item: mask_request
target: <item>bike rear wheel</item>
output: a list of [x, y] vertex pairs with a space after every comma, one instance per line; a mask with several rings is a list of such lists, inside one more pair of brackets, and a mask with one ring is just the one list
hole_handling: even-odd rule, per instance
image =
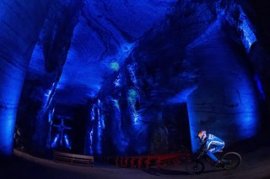
[[227, 169], [228, 170], [237, 168], [240, 164], [242, 159], [241, 155], [235, 152], [229, 152], [225, 154], [224, 154], [222, 158], [222, 161], [224, 165], [224, 169]]
[[204, 171], [205, 167], [203, 163], [204, 162], [198, 161], [188, 161], [186, 164], [186, 169], [189, 174], [200, 174]]

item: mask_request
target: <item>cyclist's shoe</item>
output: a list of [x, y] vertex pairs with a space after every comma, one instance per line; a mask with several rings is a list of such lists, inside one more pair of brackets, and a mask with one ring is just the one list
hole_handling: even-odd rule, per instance
[[224, 163], [222, 161], [218, 160], [215, 164], [216, 167], [219, 168], [223, 168], [224, 167]]

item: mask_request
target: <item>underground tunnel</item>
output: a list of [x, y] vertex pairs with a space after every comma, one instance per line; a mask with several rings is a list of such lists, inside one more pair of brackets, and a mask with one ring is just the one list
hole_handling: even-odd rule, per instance
[[226, 148], [242, 151], [248, 151], [269, 145], [270, 86], [269, 33], [270, 27], [268, 5], [267, 1], [243, 0], [117, 0], [0, 0], [0, 7], [0, 126], [0, 159], [16, 164], [16, 153], [20, 152], [41, 159], [53, 161], [54, 151], [85, 156], [92, 156], [98, 160], [108, 157], [149, 156], [166, 155], [184, 150], [194, 154], [200, 147], [197, 137], [198, 131], [203, 129], [220, 137], [226, 142]]

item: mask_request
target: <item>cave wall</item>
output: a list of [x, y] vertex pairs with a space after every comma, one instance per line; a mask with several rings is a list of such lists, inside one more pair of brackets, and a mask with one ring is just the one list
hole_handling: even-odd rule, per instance
[[[110, 125], [119, 124], [116, 128], [108, 129], [109, 133], [117, 137], [113, 138], [116, 152], [128, 152], [129, 145], [134, 149], [133, 153], [140, 154], [141, 146], [146, 153], [155, 153], [169, 150], [151, 146], [155, 141], [154, 136], [161, 136], [163, 144], [167, 146], [168, 133], [164, 123], [163, 112], [166, 113], [165, 106], [169, 106], [173, 103], [187, 103], [187, 110], [189, 115], [190, 135], [186, 134], [187, 138], [191, 138], [193, 152], [198, 148], [197, 133], [200, 129], [206, 129], [224, 139], [229, 146], [237, 142], [249, 139], [258, 136], [261, 123], [261, 116], [259, 108], [260, 98], [259, 90], [254, 79], [255, 73], [250, 66], [249, 52], [252, 45], [256, 40], [252, 31], [247, 24], [246, 17], [239, 6], [232, 4], [218, 4], [213, 8], [214, 2], [197, 2], [192, 4], [180, 2], [175, 6], [175, 10], [165, 23], [147, 33], [144, 39], [139, 41], [119, 73], [115, 73], [108, 82], [104, 84], [99, 94], [102, 98], [105, 109], [112, 105], [118, 112], [109, 112], [109, 114], [117, 113], [117, 118], [109, 117]], [[245, 17], [241, 23], [235, 20], [241, 16]], [[133, 121], [138, 122], [137, 128]]]
[[[169, 109], [165, 107], [171, 105], [168, 99], [177, 97], [181, 91], [185, 90], [188, 92], [184, 96], [181, 102], [184, 103], [188, 94], [193, 90], [196, 85], [197, 75], [197, 66], [185, 58], [185, 46], [205, 30], [214, 20], [217, 12], [211, 10], [211, 5], [203, 2], [192, 4], [185, 2], [179, 2], [175, 7], [171, 14], [167, 17], [167, 21], [162, 22], [145, 34], [144, 38], [137, 42], [134, 48], [118, 72], [117, 70], [103, 85], [97, 97], [101, 102], [103, 107], [100, 110], [112, 109], [102, 118], [97, 118], [105, 122], [105, 128], [99, 127], [96, 131], [100, 131], [101, 136], [100, 140], [102, 145], [102, 141], [106, 139], [106, 131], [108, 136], [112, 141], [112, 147], [117, 154], [151, 154], [169, 152], [168, 141], [173, 140], [177, 146], [185, 143], [177, 139], [168, 139], [174, 133], [168, 133], [168, 127], [165, 125], [171, 125], [177, 121], [185, 118], [185, 113], [181, 114], [176, 114], [170, 122], [166, 121]], [[95, 150], [100, 152], [105, 151], [105, 146]], [[195, 28], [192, 32], [188, 27], [189, 25]], [[185, 134], [188, 139], [190, 134]], [[203, 12], [205, 16], [200, 16]]]
[[254, 137], [258, 134], [261, 118], [260, 120], [259, 101], [259, 93], [256, 87], [255, 81], [253, 79], [253, 73], [248, 67], [248, 57], [245, 52], [243, 46], [232, 39], [228, 29], [230, 26], [225, 22], [223, 18], [217, 19], [216, 25], [211, 29], [211, 33], [206, 34], [200, 42], [196, 42], [196, 45], [189, 49], [190, 56], [188, 58], [193, 61], [197, 61], [199, 65], [199, 75], [200, 77], [198, 87], [188, 98], [188, 110], [190, 115], [191, 135], [193, 148], [194, 152], [198, 147], [198, 143], [196, 137], [197, 133], [200, 129], [204, 129], [217, 135], [224, 139], [228, 145], [230, 145], [236, 142]]
[[0, 44], [1, 48], [0, 55], [1, 62], [0, 69], [0, 126], [0, 154], [7, 155], [11, 155], [13, 151], [13, 137], [19, 100], [24, 81], [26, 71], [30, 60], [34, 45], [38, 38], [39, 33], [46, 16], [51, 0], [33, 1], [2, 0], [0, 4], [1, 13], [0, 18], [0, 23], [1, 27], [0, 34]]
[[[197, 131], [202, 128], [218, 135], [225, 140], [228, 145], [257, 136], [262, 125], [267, 124], [267, 120], [261, 120], [263, 110], [267, 114], [269, 95], [266, 91], [269, 87], [268, 54], [261, 36], [263, 28], [256, 31], [260, 24], [251, 23], [254, 17], [249, 16], [250, 10], [246, 4], [234, 1], [212, 0], [208, 1], [186, 0], [162, 2], [158, 1], [137, 1], [133, 3], [109, 0], [79, 1], [67, 1], [57, 0], [52, 4], [37, 43], [35, 38], [31, 47], [35, 46], [26, 76], [21, 99], [17, 127], [24, 138], [25, 148], [35, 154], [46, 155], [51, 149], [52, 138], [48, 138], [50, 123], [50, 111], [57, 105], [62, 106], [67, 114], [71, 111], [77, 111], [78, 115], [70, 115], [76, 122], [72, 124], [80, 135], [73, 138], [73, 145], [78, 144], [71, 152], [100, 155], [123, 155], [164, 153], [176, 150], [169, 143], [189, 145], [189, 141], [184, 141], [182, 135], [191, 140], [193, 151], [197, 148], [195, 137]], [[179, 113], [172, 115], [168, 114], [176, 109], [175, 105], [182, 106]], [[86, 130], [78, 130], [81, 119], [85, 122]], [[186, 111], [189, 115], [189, 123], [177, 123], [186, 118]], [[186, 132], [186, 125], [190, 125], [190, 136]], [[81, 114], [75, 106], [83, 107]], [[178, 126], [170, 130], [168, 126], [174, 125]], [[179, 133], [171, 132], [179, 129]], [[55, 108], [57, 114], [60, 108]], [[85, 132], [85, 138], [81, 136]]]
[[73, 1], [67, 2], [59, 0], [55, 0], [51, 5], [42, 28], [39, 34], [39, 38], [36, 43], [26, 75], [26, 79], [24, 83], [22, 95], [20, 101], [20, 107], [18, 111], [18, 116], [17, 128], [20, 132], [24, 142], [24, 149], [29, 152], [40, 155], [47, 155], [49, 149], [48, 132], [49, 128], [48, 115], [49, 110], [54, 107], [53, 100], [56, 91], [56, 87], [60, 78], [67, 56], [73, 34], [74, 27], [76, 26], [80, 10], [82, 7], [82, 1]]

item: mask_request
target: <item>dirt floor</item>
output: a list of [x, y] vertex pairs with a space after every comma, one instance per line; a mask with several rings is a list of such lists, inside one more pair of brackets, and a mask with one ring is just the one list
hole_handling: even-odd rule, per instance
[[198, 175], [190, 175], [186, 172], [184, 167], [180, 165], [176, 166], [170, 166], [160, 170], [153, 168], [147, 170], [118, 168], [113, 166], [105, 165], [98, 165], [92, 168], [90, 167], [84, 167], [74, 166], [58, 163], [52, 161], [36, 158], [24, 153], [16, 152], [17, 157], [13, 160], [5, 163], [1, 162], [0, 167], [0, 179], [25, 179], [29, 179], [33, 178], [38, 179], [99, 179], [118, 179], [122, 178], [133, 179], [156, 179], [171, 178], [210, 179], [270, 179], [270, 149], [269, 147], [242, 154], [243, 160], [241, 165], [237, 170], [224, 171], [209, 167], [207, 167], [205, 173]]

